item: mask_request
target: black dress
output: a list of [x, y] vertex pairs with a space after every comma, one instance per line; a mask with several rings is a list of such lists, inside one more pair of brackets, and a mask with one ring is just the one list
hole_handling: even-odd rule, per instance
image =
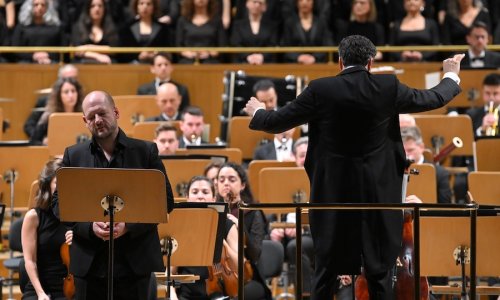
[[[435, 45], [439, 45], [439, 32], [437, 24], [434, 20], [430, 19], [425, 19], [425, 26], [423, 30], [406, 31], [400, 30], [401, 22], [399, 21], [395, 22], [393, 29], [391, 31], [390, 39], [389, 44], [395, 46], [412, 46]], [[423, 54], [422, 61], [432, 61], [436, 59], [436, 52], [432, 51], [426, 51], [421, 53]], [[401, 53], [393, 53], [392, 56], [394, 61], [401, 61]]]
[[385, 44], [384, 30], [381, 24], [374, 22], [368, 22], [362, 23], [355, 21], [345, 22], [339, 19], [336, 25], [338, 33], [336, 37], [337, 44], [344, 38], [351, 35], [360, 35], [364, 36], [370, 40], [375, 46], [380, 46]]
[[[314, 16], [311, 28], [307, 31], [302, 27], [300, 19], [296, 16], [291, 16], [285, 23], [283, 35], [282, 46], [298, 46], [302, 47], [317, 46], [333, 46], [333, 37], [325, 21], [318, 17]], [[284, 57], [285, 62], [297, 62], [298, 57], [304, 53], [286, 53]], [[315, 57], [316, 63], [327, 61], [327, 53], [310, 53]]]
[[[35, 208], [39, 221], [37, 232], [37, 267], [40, 282], [46, 294], [50, 295], [52, 299], [65, 299], [63, 293], [63, 280], [67, 273], [67, 268], [63, 263], [60, 254], [60, 247], [65, 241], [65, 236], [66, 228], [54, 215], [51, 209], [43, 210], [39, 208]], [[25, 287], [22, 299], [38, 299], [30, 280]]]
[[[194, 24], [189, 20], [181, 16], [178, 20], [176, 30], [176, 41], [175, 45], [178, 47], [219, 47], [227, 45], [227, 38], [221, 22], [220, 18], [214, 17], [204, 24], [198, 26]], [[209, 58], [199, 61], [203, 63], [215, 63], [219, 62], [219, 58]], [[192, 59], [181, 57], [178, 63], [194, 63]]]
[[[464, 25], [459, 19], [448, 14], [446, 14], [443, 26], [442, 35], [442, 44], [463, 45], [467, 45], [466, 36], [470, 27]], [[491, 22], [489, 14], [487, 10], [481, 9], [476, 17], [472, 23], [473, 24], [479, 21], [484, 23], [488, 26], [488, 30], [491, 34]]]
[[[39, 46], [66, 46], [67, 43], [64, 37], [62, 29], [60, 26], [43, 25], [37, 25], [33, 24], [28, 26], [20, 25], [16, 26], [12, 37], [11, 46], [30, 46], [34, 47]], [[33, 53], [18, 53], [16, 55], [20, 61], [27, 62], [33, 62]], [[59, 61], [59, 53], [49, 53], [49, 56], [52, 61]]]
[[[249, 18], [234, 21], [230, 40], [231, 46], [238, 47], [272, 47], [278, 45], [277, 24], [273, 22], [262, 19], [260, 23], [259, 33], [255, 34], [252, 31]], [[237, 55], [235, 61], [242, 63], [247, 63], [246, 58], [251, 53], [242, 53]], [[274, 55], [271, 53], [263, 53], [265, 63], [274, 62]]]

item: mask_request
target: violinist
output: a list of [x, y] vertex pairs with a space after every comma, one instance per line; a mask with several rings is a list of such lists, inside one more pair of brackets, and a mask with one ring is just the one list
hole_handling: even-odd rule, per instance
[[[258, 210], [245, 211], [244, 221], [246, 236], [246, 247], [244, 255], [251, 263], [253, 268], [253, 279], [245, 285], [245, 299], [271, 299], [271, 293], [259, 272], [255, 266], [259, 260], [262, 252], [262, 242], [267, 234], [267, 221], [262, 211]], [[223, 164], [220, 168], [217, 178], [218, 201], [223, 201], [229, 204], [230, 212], [228, 216], [238, 227], [238, 207], [240, 202], [249, 203], [255, 203], [248, 181], [248, 176], [242, 166], [232, 162], [228, 162]]]
[[56, 171], [60, 168], [62, 163], [60, 159], [57, 159], [47, 162], [38, 179], [39, 189], [36, 195], [36, 202], [35, 207], [27, 212], [23, 222], [21, 238], [26, 271], [30, 279], [24, 288], [22, 299], [34, 299], [43, 300], [66, 299], [63, 293], [63, 279], [67, 274], [67, 269], [64, 265], [60, 253], [60, 247], [66, 240], [65, 236], [66, 228], [54, 215], [50, 208], [52, 204], [52, 196], [56, 187]]
[[[177, 291], [173, 290], [171, 295], [172, 299], [210, 299], [217, 296], [225, 296], [223, 292], [215, 294], [216, 293], [208, 294], [207, 292], [205, 280], [209, 278], [209, 270], [205, 267], [178, 267], [177, 269], [173, 268], [172, 273], [183, 274], [195, 274], [200, 276], [200, 280], [194, 283], [181, 285]], [[187, 202], [215, 202], [215, 188], [212, 180], [204, 176], [195, 176], [189, 181]], [[233, 270], [237, 272], [238, 259], [238, 231], [233, 221], [226, 219], [225, 236], [223, 242], [223, 246], [228, 253], [229, 263], [234, 268]]]

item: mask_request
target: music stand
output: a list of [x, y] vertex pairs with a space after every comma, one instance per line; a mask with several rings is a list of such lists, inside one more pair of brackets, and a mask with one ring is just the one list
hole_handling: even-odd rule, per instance
[[[300, 167], [272, 167], [268, 168], [263, 168], [259, 173], [259, 202], [264, 203], [302, 203], [309, 202], [310, 188], [310, 183], [308, 177], [304, 168]], [[293, 209], [279, 209], [280, 212], [293, 212]], [[276, 212], [276, 208], [271, 210]]]
[[443, 137], [443, 143], [437, 148], [442, 148], [451, 143], [452, 139], [455, 137], [461, 138], [463, 142], [463, 148], [456, 148], [451, 154], [452, 156], [465, 155], [473, 155], [473, 145], [474, 139], [471, 118], [467, 115], [450, 116], [444, 115], [445, 116], [433, 115], [415, 115], [415, 120], [417, 125], [421, 131], [423, 140], [427, 148], [428, 147], [432, 147], [432, 141], [433, 137]]
[[[453, 255], [457, 249], [464, 248], [470, 253], [472, 246], [470, 241], [471, 233], [470, 217], [420, 217], [420, 233], [421, 245], [420, 249], [421, 265], [421, 272], [422, 276], [462, 276], [471, 274], [471, 265], [463, 270], [457, 263]], [[476, 227], [476, 267], [475, 272], [476, 276], [500, 276], [500, 253], [497, 248], [500, 247], [500, 239], [491, 238], [497, 236], [500, 229], [500, 216], [478, 216]], [[452, 292], [450, 293], [464, 292], [464, 285], [461, 289], [452, 287], [440, 287], [435, 288], [441, 292]], [[484, 290], [484, 293], [492, 293], [499, 294], [499, 290], [490, 289], [478, 289], [477, 292]]]
[[0, 192], [10, 190], [10, 216], [12, 216], [15, 207], [26, 207], [29, 198], [30, 188], [33, 181], [36, 180], [40, 172], [43, 168], [49, 158], [49, 152], [47, 147], [43, 146], [27, 146], [27, 141], [12, 141], [10, 142], [0, 142], [0, 170], [1, 174], [0, 185]]
[[282, 162], [275, 160], [254, 160], [249, 163], [248, 169], [248, 179], [251, 186], [252, 194], [258, 197], [259, 195], [259, 178], [260, 172], [263, 168], [274, 167], [296, 167], [296, 163], [293, 161], [282, 161]]
[[[165, 176], [161, 171], [153, 169], [123, 169], [101, 168], [64, 168], [57, 170], [57, 175], [59, 202], [59, 211], [61, 222], [104, 222], [109, 221], [110, 226], [116, 222], [141, 223], [167, 223], [167, 209]], [[108, 299], [113, 300], [113, 263], [114, 241], [112, 233], [109, 240], [108, 283]], [[148, 205], [144, 205], [146, 199]]]
[[[179, 197], [187, 197], [187, 186], [192, 177], [198, 175], [203, 174], [205, 167], [213, 161], [211, 156], [207, 155], [203, 157], [201, 155], [197, 157], [185, 156], [162, 156], [162, 163], [167, 171], [174, 170], [174, 172], [169, 172], [169, 180], [174, 191], [174, 196]], [[225, 162], [225, 158], [222, 158], [221, 162]]]
[[[167, 294], [170, 295], [170, 286], [175, 286], [175, 282], [171, 278], [170, 269], [171, 265], [178, 266], [210, 266], [220, 261], [221, 254], [223, 243], [227, 210], [227, 204], [223, 203], [191, 203], [178, 203], [169, 216], [169, 223], [158, 226], [159, 235], [161, 239], [166, 239], [167, 257], [166, 277], [167, 281]], [[197, 248], [197, 252], [192, 250]]]
[[474, 166], [476, 171], [500, 171], [500, 161], [498, 158], [498, 150], [500, 147], [500, 139], [497, 137], [483, 137], [476, 140], [474, 144]]
[[463, 92], [458, 94], [449, 105], [449, 106], [470, 108], [468, 107], [479, 107], [484, 105], [483, 101], [481, 101], [481, 91], [482, 83], [485, 77], [489, 74], [495, 72], [495, 70], [479, 69], [465, 69], [460, 71], [461, 85]]
[[149, 117], [157, 116], [160, 112], [158, 107], [156, 103], [155, 95], [120, 95], [113, 97], [116, 106], [120, 112], [120, 117], [118, 120], [118, 125], [127, 135], [131, 135], [133, 131], [134, 124], [138, 122], [142, 122]]
[[237, 148], [225, 148], [221, 149], [177, 149], [175, 155], [200, 155], [221, 156], [226, 157], [228, 161], [234, 162], [240, 164], [241, 164], [242, 160], [242, 151]]
[[410, 165], [410, 169], [414, 169], [418, 170], [419, 174], [415, 176], [411, 174], [407, 186], [406, 196], [411, 195], [415, 195], [425, 203], [437, 203], [437, 192], [436, 173], [434, 165], [427, 163], [420, 164], [414, 164]]
[[54, 113], [50, 115], [49, 119], [47, 136], [48, 140], [49, 154], [52, 156], [58, 156], [63, 155], [65, 148], [80, 142], [91, 139], [90, 134], [83, 120], [83, 113], [79, 112], [73, 113]]

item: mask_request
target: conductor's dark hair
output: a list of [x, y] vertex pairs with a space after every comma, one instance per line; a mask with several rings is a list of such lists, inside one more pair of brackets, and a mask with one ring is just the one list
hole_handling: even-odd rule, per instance
[[483, 86], [487, 85], [488, 86], [499, 86], [500, 84], [500, 74], [498, 73], [490, 73], [484, 78], [483, 82]]
[[363, 36], [359, 35], [353, 35], [343, 38], [339, 45], [339, 55], [343, 62], [344, 66], [352, 66], [359, 65], [366, 66], [370, 60], [375, 57], [376, 53], [376, 48], [374, 44], [367, 38]]

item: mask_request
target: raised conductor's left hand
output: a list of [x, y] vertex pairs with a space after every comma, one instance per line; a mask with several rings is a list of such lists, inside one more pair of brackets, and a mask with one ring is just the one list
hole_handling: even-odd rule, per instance
[[244, 109], [244, 110], [249, 116], [253, 117], [255, 111], [260, 107], [265, 109], [265, 104], [261, 102], [256, 98], [255, 97], [251, 97], [249, 101], [247, 103]]
[[452, 72], [458, 75], [460, 71], [460, 63], [463, 58], [464, 58], [465, 54], [456, 54], [451, 58], [445, 59], [443, 62], [443, 73]]

